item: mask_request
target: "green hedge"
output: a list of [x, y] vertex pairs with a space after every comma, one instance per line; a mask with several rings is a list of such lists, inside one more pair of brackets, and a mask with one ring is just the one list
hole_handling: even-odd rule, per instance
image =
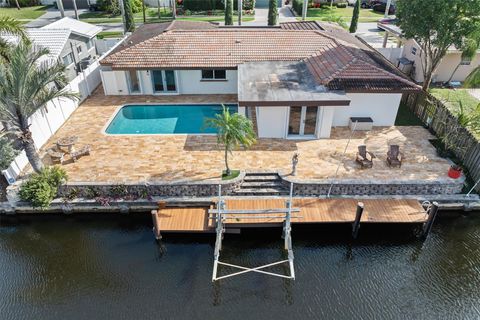
[[[224, 0], [183, 0], [183, 6], [184, 10], [197, 11], [220, 10], [224, 10], [225, 6]], [[255, 0], [243, 0], [243, 5], [242, 3], [243, 10], [253, 10], [255, 6]], [[236, 11], [238, 6], [238, 1], [234, 0], [233, 7]]]
[[38, 207], [43, 209], [48, 208], [57, 194], [59, 186], [66, 181], [67, 175], [64, 169], [54, 166], [56, 167], [46, 167], [41, 172], [32, 174], [28, 180], [21, 185], [19, 195], [22, 200], [30, 202], [34, 207]]
[[348, 4], [349, 3], [345, 2], [343, 3], [337, 3], [336, 6], [338, 8], [347, 8]]
[[292, 5], [293, 8], [297, 15], [300, 16], [302, 15], [303, 5], [303, 0], [293, 0]]

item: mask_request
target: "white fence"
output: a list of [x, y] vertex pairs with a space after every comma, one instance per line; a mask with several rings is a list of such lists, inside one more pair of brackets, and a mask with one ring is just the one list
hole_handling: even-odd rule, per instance
[[387, 59], [395, 65], [397, 65], [398, 61], [398, 59], [402, 57], [403, 52], [403, 48], [374, 48], [380, 53]]
[[98, 54], [101, 55], [102, 55], [107, 52], [112, 48], [116, 46], [119, 41], [122, 41], [122, 38], [107, 38], [103, 39], [96, 39], [96, 49]]
[[[50, 138], [66, 121], [77, 108], [97, 87], [101, 82], [100, 67], [99, 60], [109, 52], [106, 52], [100, 59], [94, 62], [68, 84], [66, 89], [79, 94], [79, 100], [61, 99], [56, 99], [49, 102], [32, 115], [29, 119], [33, 139], [37, 148], [40, 149]], [[9, 183], [13, 183], [16, 178], [23, 169], [29, 163], [24, 150], [15, 159], [9, 167], [3, 173]], [[123, 39], [115, 44], [118, 45], [124, 40]], [[109, 50], [113, 50], [116, 47], [113, 47]]]

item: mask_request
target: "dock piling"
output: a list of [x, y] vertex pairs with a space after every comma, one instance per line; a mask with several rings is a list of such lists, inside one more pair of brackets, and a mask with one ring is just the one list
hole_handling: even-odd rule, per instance
[[361, 219], [364, 209], [364, 203], [362, 202], [358, 202], [357, 205], [355, 220], [352, 225], [352, 236], [355, 240], [357, 238], [360, 226], [360, 223]]
[[428, 213], [428, 217], [426, 222], [424, 223], [423, 227], [422, 238], [425, 239], [426, 239], [431, 230], [439, 208], [439, 204], [437, 202], [433, 202]]
[[151, 211], [153, 223], [153, 230], [156, 240], [160, 240], [162, 237], [160, 231], [159, 220], [158, 222], [157, 215], [157, 210], [153, 210]]

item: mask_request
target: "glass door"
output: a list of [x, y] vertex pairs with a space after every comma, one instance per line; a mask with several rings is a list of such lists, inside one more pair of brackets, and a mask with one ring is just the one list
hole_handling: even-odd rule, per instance
[[153, 90], [154, 93], [161, 93], [176, 92], [176, 85], [175, 72], [172, 70], [152, 70], [151, 75]]
[[317, 122], [318, 114], [318, 107], [306, 107], [292, 106], [290, 108], [288, 130], [288, 136], [293, 137], [314, 137], [316, 133]]

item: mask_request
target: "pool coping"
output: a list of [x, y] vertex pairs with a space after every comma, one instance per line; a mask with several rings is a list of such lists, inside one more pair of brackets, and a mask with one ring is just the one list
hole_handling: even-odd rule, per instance
[[[102, 128], [100, 132], [102, 135], [114, 137], [119, 136], [181, 136], [195, 135], [206, 136], [213, 136], [217, 133], [134, 133], [127, 133], [115, 134], [107, 133], [106, 131], [116, 116], [123, 107], [130, 106], [146, 105], [147, 106], [156, 106], [161, 105], [178, 106], [187, 105], [187, 103], [165, 103], [143, 102], [137, 103], [127, 103], [116, 107], [112, 115], [108, 119], [106, 123]], [[210, 105], [215, 104], [220, 105], [235, 104], [239, 108], [238, 103], [228, 103], [212, 102], [207, 103], [195, 103], [195, 105]]]

